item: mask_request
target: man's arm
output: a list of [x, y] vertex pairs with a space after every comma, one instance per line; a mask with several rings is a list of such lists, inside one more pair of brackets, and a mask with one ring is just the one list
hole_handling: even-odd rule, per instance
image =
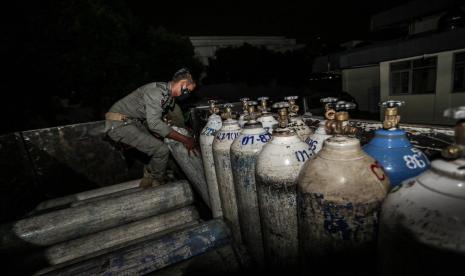
[[161, 106], [161, 94], [157, 94], [145, 93], [144, 95], [145, 105], [145, 109], [148, 128], [153, 132], [163, 137], [168, 137], [166, 136], [174, 130], [162, 120], [162, 116], [163, 110]]
[[146, 113], [147, 123], [150, 130], [155, 133], [163, 137], [166, 137], [175, 140], [184, 144], [190, 153], [191, 150], [196, 150], [196, 144], [194, 139], [190, 137], [181, 134], [174, 130], [162, 120], [162, 114], [163, 110], [161, 106], [161, 97], [156, 95], [151, 95], [147, 92], [144, 97], [146, 108]]

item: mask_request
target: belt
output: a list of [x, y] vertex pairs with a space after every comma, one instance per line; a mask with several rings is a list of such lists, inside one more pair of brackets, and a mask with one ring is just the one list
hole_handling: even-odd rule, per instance
[[105, 119], [109, 120], [118, 121], [125, 121], [129, 119], [129, 117], [123, 114], [112, 112], [107, 112], [105, 115]]

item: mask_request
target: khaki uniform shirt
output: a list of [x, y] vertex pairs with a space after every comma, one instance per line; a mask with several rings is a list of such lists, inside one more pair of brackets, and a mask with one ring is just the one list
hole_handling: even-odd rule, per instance
[[167, 136], [172, 130], [172, 128], [164, 122], [162, 116], [167, 112], [169, 108], [173, 108], [175, 103], [168, 88], [168, 84], [161, 82], [153, 82], [140, 87], [125, 97], [117, 102], [110, 108], [109, 112], [119, 113], [127, 116], [132, 119], [146, 120], [149, 129], [163, 137]]

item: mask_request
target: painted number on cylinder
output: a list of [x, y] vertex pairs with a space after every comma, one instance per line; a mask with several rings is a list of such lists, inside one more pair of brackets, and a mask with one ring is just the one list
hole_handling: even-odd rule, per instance
[[311, 150], [314, 151], [315, 151], [318, 144], [318, 141], [314, 140], [310, 139], [312, 138], [307, 138], [305, 142], [309, 145]]
[[314, 152], [315, 151], [311, 148], [313, 147], [309, 147], [308, 152], [307, 150], [295, 151], [295, 155], [298, 162], [304, 162], [311, 158], [313, 156]]
[[267, 143], [271, 138], [271, 135], [268, 133], [260, 135], [254, 136], [256, 135], [244, 136], [242, 139], [241, 144], [244, 145], [253, 144], [254, 142], [255, 141], [263, 143]]
[[382, 181], [386, 179], [386, 177], [383, 170], [378, 162], [376, 160], [376, 162], [370, 165], [370, 168], [373, 173], [374, 173], [378, 180]]
[[213, 135], [216, 131], [217, 130], [207, 127], [206, 127], [203, 129], [201, 134], [204, 135], [208, 136]]
[[230, 133], [231, 132], [226, 133], [222, 132], [224, 133], [218, 133], [216, 137], [217, 139], [221, 141], [226, 140], [233, 140], [240, 134], [236, 132]]
[[410, 169], [424, 168], [427, 165], [425, 161], [421, 159], [423, 159], [423, 155], [421, 151], [415, 148], [413, 148], [410, 150], [414, 153], [411, 155], [404, 155], [403, 158], [405, 162], [405, 165]]

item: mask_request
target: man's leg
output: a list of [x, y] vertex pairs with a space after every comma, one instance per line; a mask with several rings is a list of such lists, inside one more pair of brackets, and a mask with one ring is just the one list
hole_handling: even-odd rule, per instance
[[144, 176], [142, 186], [152, 186], [152, 179], [159, 184], [164, 184], [164, 176], [170, 152], [167, 146], [160, 140], [156, 138], [151, 134], [148, 131], [142, 124], [129, 124], [113, 129], [108, 132], [109, 137], [116, 141], [118, 141], [129, 145], [150, 156], [151, 156], [151, 161], [144, 167]]

